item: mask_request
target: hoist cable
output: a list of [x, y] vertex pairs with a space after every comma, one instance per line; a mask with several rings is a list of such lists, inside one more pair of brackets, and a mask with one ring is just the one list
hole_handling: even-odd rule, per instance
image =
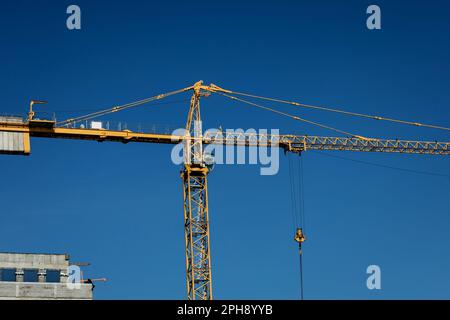
[[291, 199], [291, 211], [293, 223], [294, 233], [298, 225], [298, 223], [296, 213], [296, 208], [295, 199], [294, 194], [295, 196], [294, 184], [293, 173], [292, 156], [288, 154], [289, 170], [290, 193]]
[[304, 184], [304, 177], [303, 162], [303, 158], [301, 154], [300, 155], [300, 159], [299, 163], [300, 167], [299, 173], [300, 193], [301, 191], [300, 197], [301, 201], [300, 205], [301, 205], [301, 226], [305, 231], [306, 229], [305, 216], [306, 216], [305, 207], [305, 203]]
[[115, 107], [97, 111], [86, 115], [74, 118], [61, 121], [56, 124], [60, 126], [72, 124], [82, 121], [88, 120], [93, 118], [120, 111], [130, 108], [142, 105], [148, 103], [152, 101], [158, 100], [187, 91], [193, 88], [192, 86], [186, 88], [174, 91], [144, 99], [122, 105], [116, 106]]
[[[305, 217], [304, 196], [303, 173], [304, 175], [303, 168], [303, 159], [300, 153], [298, 163], [298, 182], [299, 188], [298, 192], [299, 202], [299, 212], [300, 226], [304, 233], [305, 229]], [[301, 300], [305, 299], [304, 298], [304, 294], [303, 271], [303, 260], [302, 243], [299, 243], [299, 256], [300, 262], [299, 260], [300, 265], [299, 265], [301, 293]]]
[[300, 107], [319, 110], [343, 114], [351, 116], [367, 118], [377, 120], [390, 122], [420, 127], [424, 127], [442, 130], [450, 131], [449, 127], [440, 126], [436, 125], [417, 122], [408, 121], [404, 120], [385, 117], [376, 115], [372, 115], [348, 111], [339, 109], [300, 103], [291, 101], [284, 100], [280, 99], [272, 98], [239, 92], [230, 91], [226, 91], [231, 94], [244, 96], [262, 100], [292, 105]]
[[291, 118], [295, 120], [311, 124], [320, 127], [337, 132], [343, 134], [356, 138], [364, 140], [370, 140], [370, 138], [368, 138], [358, 135], [345, 131], [326, 125], [303, 118], [284, 112], [268, 107], [258, 104], [242, 99], [223, 93], [219, 92], [216, 92], [219, 94], [233, 100], [237, 101], [263, 109], [272, 112]]
[[[291, 208], [294, 227], [296, 235], [294, 238], [298, 243], [299, 264], [300, 294], [300, 299], [303, 300], [304, 298], [303, 267], [303, 260], [302, 243], [304, 240], [303, 232], [304, 222], [304, 211], [303, 180], [302, 182], [303, 168], [302, 162], [301, 158], [298, 162], [298, 165], [295, 164], [293, 158], [294, 155], [288, 155], [289, 167], [289, 176], [291, 191]], [[299, 231], [303, 238], [298, 237]]]
[[[72, 109], [60, 110], [56, 110], [54, 111], [58, 114], [64, 114], [78, 112], [95, 112], [96, 109], [91, 108], [87, 108], [85, 109]], [[159, 105], [167, 105], [190, 101], [190, 98], [186, 98], [188, 99], [179, 99], [171, 101], [164, 101], [157, 103], [152, 104], [152, 106]]]
[[299, 227], [303, 228], [302, 221], [302, 204], [300, 180], [300, 172], [298, 162], [298, 158], [297, 160], [297, 176], [296, 181], [297, 187], [296, 194], [298, 206]]
[[303, 274], [303, 255], [301, 245], [301, 243], [299, 243], [299, 259], [300, 277], [300, 299], [303, 300], [304, 298], [304, 291]]
[[417, 174], [418, 174], [441, 177], [450, 178], [450, 174], [440, 173], [427, 171], [423, 171], [411, 169], [392, 166], [371, 162], [359, 160], [341, 156], [331, 154], [321, 151], [315, 150], [311, 150], [311, 152], [321, 155], [325, 156], [353, 162], [372, 166], [383, 168], [400, 171]]

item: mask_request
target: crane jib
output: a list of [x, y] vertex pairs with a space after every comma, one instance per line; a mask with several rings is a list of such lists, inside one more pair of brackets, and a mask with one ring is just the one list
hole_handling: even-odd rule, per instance
[[[230, 133], [224, 132], [220, 134], [207, 134], [202, 137], [203, 144], [217, 144], [237, 146], [278, 146], [289, 152], [297, 153], [307, 150], [338, 150], [370, 152], [407, 153], [421, 154], [450, 155], [450, 142], [413, 141], [405, 140], [373, 139], [363, 139], [351, 137], [341, 137], [282, 135], [268, 135], [241, 133]], [[29, 137], [69, 139], [122, 142], [135, 142], [152, 143], [175, 144], [180, 143], [187, 137], [168, 134], [134, 132], [127, 130], [119, 131], [99, 129], [73, 128], [49, 126], [48, 123], [43, 124], [14, 122], [8, 122], [0, 120], [0, 153], [19, 154], [28, 154], [30, 150]]]

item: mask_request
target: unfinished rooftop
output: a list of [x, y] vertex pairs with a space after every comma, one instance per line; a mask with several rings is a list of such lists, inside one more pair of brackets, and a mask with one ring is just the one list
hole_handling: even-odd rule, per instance
[[53, 299], [68, 300], [92, 300], [93, 296], [93, 287], [91, 283], [77, 283], [77, 286], [70, 286], [68, 281], [69, 275], [70, 257], [66, 254], [42, 254], [20, 253], [0, 253], [0, 300], [49, 300]]

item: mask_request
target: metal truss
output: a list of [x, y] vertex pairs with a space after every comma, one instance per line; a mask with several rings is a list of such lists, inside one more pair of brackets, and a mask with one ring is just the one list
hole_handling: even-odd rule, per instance
[[207, 180], [208, 169], [204, 167], [194, 167], [187, 165], [181, 175], [183, 182], [184, 208], [184, 219], [186, 254], [186, 275], [187, 295], [189, 300], [212, 300], [212, 295], [211, 261], [210, 252], [210, 239], [208, 209]]

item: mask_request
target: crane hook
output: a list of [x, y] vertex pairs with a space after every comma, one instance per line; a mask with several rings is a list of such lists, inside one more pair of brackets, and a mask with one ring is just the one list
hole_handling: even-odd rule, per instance
[[303, 280], [303, 268], [302, 249], [302, 244], [306, 239], [306, 238], [303, 232], [302, 228], [297, 228], [295, 233], [294, 240], [298, 243], [299, 249], [299, 263], [300, 270], [299, 268], [300, 278], [300, 298], [302, 301], [304, 297]]
[[299, 243], [300, 246], [306, 239], [306, 237], [303, 232], [302, 228], [297, 228], [296, 231], [294, 238], [295, 241]]

